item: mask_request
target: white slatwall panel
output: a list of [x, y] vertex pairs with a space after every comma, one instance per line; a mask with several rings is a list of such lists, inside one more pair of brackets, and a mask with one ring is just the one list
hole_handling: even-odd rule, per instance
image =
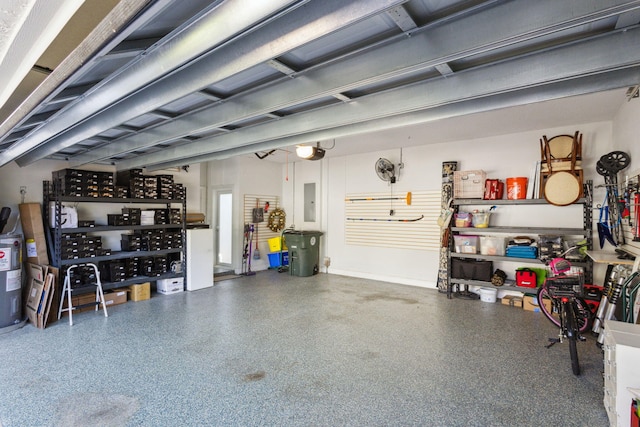
[[[269, 229], [268, 224], [268, 219], [269, 213], [279, 206], [278, 197], [266, 195], [253, 195], [245, 194], [244, 197], [243, 220], [246, 225], [253, 222], [252, 210], [257, 206], [256, 204], [259, 200], [259, 206], [264, 208], [266, 202], [269, 202], [270, 206], [268, 212], [264, 213], [264, 221], [260, 223], [254, 224], [255, 225], [254, 229], [258, 231], [258, 238], [259, 242], [267, 242], [268, 239], [280, 236], [282, 232], [274, 232]], [[255, 231], [254, 233], [254, 245], [255, 243]]]
[[[347, 194], [345, 201], [345, 233], [346, 243], [350, 245], [357, 245], [433, 251], [439, 251], [440, 245], [440, 230], [437, 224], [437, 219], [440, 213], [441, 195], [439, 190], [430, 191], [412, 192], [411, 206], [406, 204], [406, 193], [401, 194], [379, 193], [367, 193]], [[348, 201], [348, 199], [367, 198], [388, 198], [396, 196], [405, 200], [382, 200]], [[413, 222], [399, 222], [394, 220], [414, 219], [424, 215], [423, 219]], [[389, 216], [391, 208], [395, 212], [393, 216]]]

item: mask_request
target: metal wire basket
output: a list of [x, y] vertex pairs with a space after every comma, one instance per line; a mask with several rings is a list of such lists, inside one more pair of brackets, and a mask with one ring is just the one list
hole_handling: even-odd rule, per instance
[[573, 274], [571, 275], [560, 275], [547, 278], [545, 282], [549, 295], [554, 298], [568, 297], [571, 298], [583, 296], [584, 274]]

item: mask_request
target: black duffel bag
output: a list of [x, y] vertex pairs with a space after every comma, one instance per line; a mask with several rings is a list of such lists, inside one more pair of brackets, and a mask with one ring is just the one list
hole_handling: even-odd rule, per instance
[[491, 282], [493, 271], [492, 261], [455, 258], [451, 258], [451, 278], [457, 279], [482, 281]]

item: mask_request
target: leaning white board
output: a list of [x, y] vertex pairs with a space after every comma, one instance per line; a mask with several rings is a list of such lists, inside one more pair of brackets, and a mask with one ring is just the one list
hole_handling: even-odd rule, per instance
[[186, 280], [186, 290], [191, 291], [211, 287], [213, 286], [214, 270], [214, 250], [213, 229], [187, 229], [187, 236]]

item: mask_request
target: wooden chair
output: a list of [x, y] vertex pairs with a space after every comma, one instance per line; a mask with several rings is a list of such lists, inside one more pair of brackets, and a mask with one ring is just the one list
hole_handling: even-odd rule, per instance
[[[559, 135], [549, 139], [544, 135], [540, 141], [541, 155], [540, 184], [540, 192], [550, 203], [563, 205], [572, 203], [583, 195], [583, 171], [581, 166], [582, 156], [582, 134], [577, 130], [574, 135]], [[546, 191], [546, 186], [550, 179], [555, 187]]]

